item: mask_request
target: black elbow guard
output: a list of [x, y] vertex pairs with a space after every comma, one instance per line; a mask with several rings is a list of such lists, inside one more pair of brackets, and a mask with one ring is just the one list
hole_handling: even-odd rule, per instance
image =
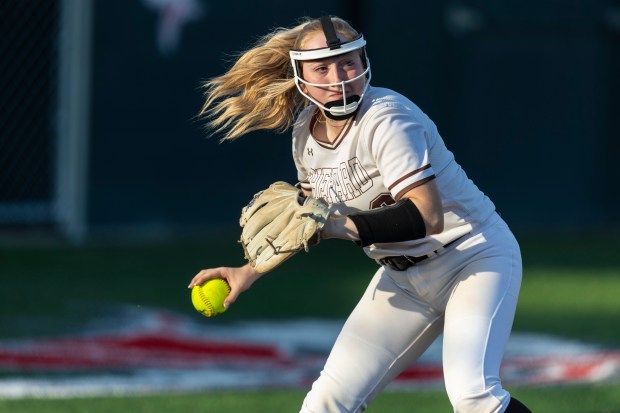
[[399, 242], [413, 240], [422, 238], [426, 236], [426, 227], [423, 219], [417, 207], [410, 199], [406, 198], [399, 201], [392, 205], [366, 211], [356, 212], [348, 216], [356, 225], [360, 238], [360, 242], [363, 247], [376, 243]]

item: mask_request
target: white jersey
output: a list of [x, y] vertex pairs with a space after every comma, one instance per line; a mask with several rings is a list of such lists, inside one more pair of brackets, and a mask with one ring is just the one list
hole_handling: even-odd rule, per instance
[[312, 105], [305, 109], [298, 118], [293, 129], [293, 158], [298, 171], [298, 178], [303, 188], [312, 191], [313, 196], [325, 199], [330, 205], [333, 213], [346, 214], [361, 210], [369, 210], [394, 203], [410, 190], [435, 178], [440, 193], [444, 214], [444, 232], [420, 239], [395, 243], [376, 243], [365, 248], [365, 252], [374, 259], [395, 255], [421, 256], [430, 253], [445, 244], [474, 230], [495, 213], [495, 207], [488, 197], [483, 194], [455, 161], [453, 154], [447, 149], [433, 122], [417, 106], [404, 96], [385, 88], [369, 87], [356, 114], [333, 143], [324, 142], [313, 137], [310, 130], [313, 116], [318, 107]]

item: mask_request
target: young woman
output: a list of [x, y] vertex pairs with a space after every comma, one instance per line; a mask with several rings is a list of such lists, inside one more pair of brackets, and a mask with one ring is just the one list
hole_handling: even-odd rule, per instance
[[[363, 37], [341, 18], [332, 17], [305, 20], [295, 28], [275, 30], [239, 57], [235, 65], [226, 73], [206, 83], [206, 102], [201, 112], [215, 129], [226, 132], [225, 139], [234, 139], [256, 129], [288, 130], [292, 126], [293, 155], [302, 189], [308, 195], [325, 199], [330, 205], [330, 215], [320, 237], [354, 240], [380, 265], [366, 291], [347, 320], [320, 375], [303, 402], [302, 412], [361, 412], [376, 395], [404, 369], [413, 363], [439, 335], [443, 333], [443, 359], [446, 390], [455, 412], [487, 413], [496, 412], [520, 413], [530, 411], [503, 388], [498, 371], [511, 330], [521, 283], [522, 269], [519, 245], [491, 202], [466, 175], [445, 146], [433, 122], [410, 100], [391, 90], [370, 86], [371, 71]], [[190, 283], [190, 288], [212, 278], [225, 278], [232, 287], [225, 305], [230, 305], [262, 275], [247, 265], [240, 267], [220, 267], [200, 271]]]

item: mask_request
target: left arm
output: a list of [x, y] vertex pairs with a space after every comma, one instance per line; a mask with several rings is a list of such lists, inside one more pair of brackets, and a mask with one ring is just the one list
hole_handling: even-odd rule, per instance
[[426, 183], [415, 188], [407, 192], [403, 197], [411, 200], [416, 206], [420, 212], [424, 221], [426, 230], [426, 236], [441, 233], [444, 228], [444, 219], [442, 203], [437, 184], [435, 178]]
[[[439, 233], [443, 231], [444, 224], [443, 217], [443, 210], [438, 188], [435, 180], [433, 179], [424, 184], [412, 189], [405, 194], [402, 199], [408, 199], [416, 206], [423, 221], [426, 236]], [[359, 240], [360, 238], [358, 229], [352, 219], [347, 216], [330, 215], [321, 233], [321, 239], [335, 238], [351, 240]]]

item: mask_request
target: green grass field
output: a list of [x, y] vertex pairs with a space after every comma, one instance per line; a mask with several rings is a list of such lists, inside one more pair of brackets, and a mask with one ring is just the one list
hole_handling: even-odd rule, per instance
[[[145, 397], [130, 397], [47, 400], [37, 399], [0, 401], [0, 411], [15, 413], [107, 413], [112, 412], [143, 413], [210, 412], [225, 413], [261, 413], [298, 412], [305, 393], [301, 391], [269, 391], [256, 392], [222, 392], [202, 394], [149, 396]], [[578, 413], [616, 413], [620, 411], [620, 397], [619, 386], [607, 385], [583, 385], [559, 388], [515, 389], [513, 394], [522, 400], [526, 400], [535, 413], [571, 412]], [[451, 412], [452, 410], [443, 392], [435, 391], [419, 391], [415, 392], [387, 392], [379, 396], [366, 412], [371, 413], [430, 413]]]
[[[0, 248], [0, 273], [2, 277], [0, 292], [0, 338], [56, 334], [80, 321], [79, 306], [104, 303], [159, 307], [194, 315], [186, 285], [198, 270], [212, 266], [241, 264], [242, 252], [232, 235], [222, 235], [206, 240], [185, 241], [166, 244], [111, 244], [82, 246], [6, 247]], [[620, 243], [620, 236], [557, 237], [521, 236], [525, 270], [521, 298], [514, 327], [515, 331], [542, 332], [620, 348], [620, 254], [616, 251]], [[374, 264], [350, 242], [332, 241], [320, 245], [286, 263], [246, 292], [228, 312], [219, 317], [218, 322], [246, 319], [312, 317], [343, 318], [348, 314], [374, 271]], [[142, 412], [177, 413], [190, 411], [238, 413], [259, 412], [281, 413], [298, 411], [304, 392], [299, 390], [273, 390], [256, 392], [220, 392], [133, 397], [88, 398], [59, 400], [0, 400], [0, 413]], [[513, 388], [516, 396], [526, 401], [535, 412], [561, 413], [620, 412], [620, 382], [559, 387]], [[449, 412], [451, 408], [443, 391], [385, 392], [369, 407], [368, 412]]]

